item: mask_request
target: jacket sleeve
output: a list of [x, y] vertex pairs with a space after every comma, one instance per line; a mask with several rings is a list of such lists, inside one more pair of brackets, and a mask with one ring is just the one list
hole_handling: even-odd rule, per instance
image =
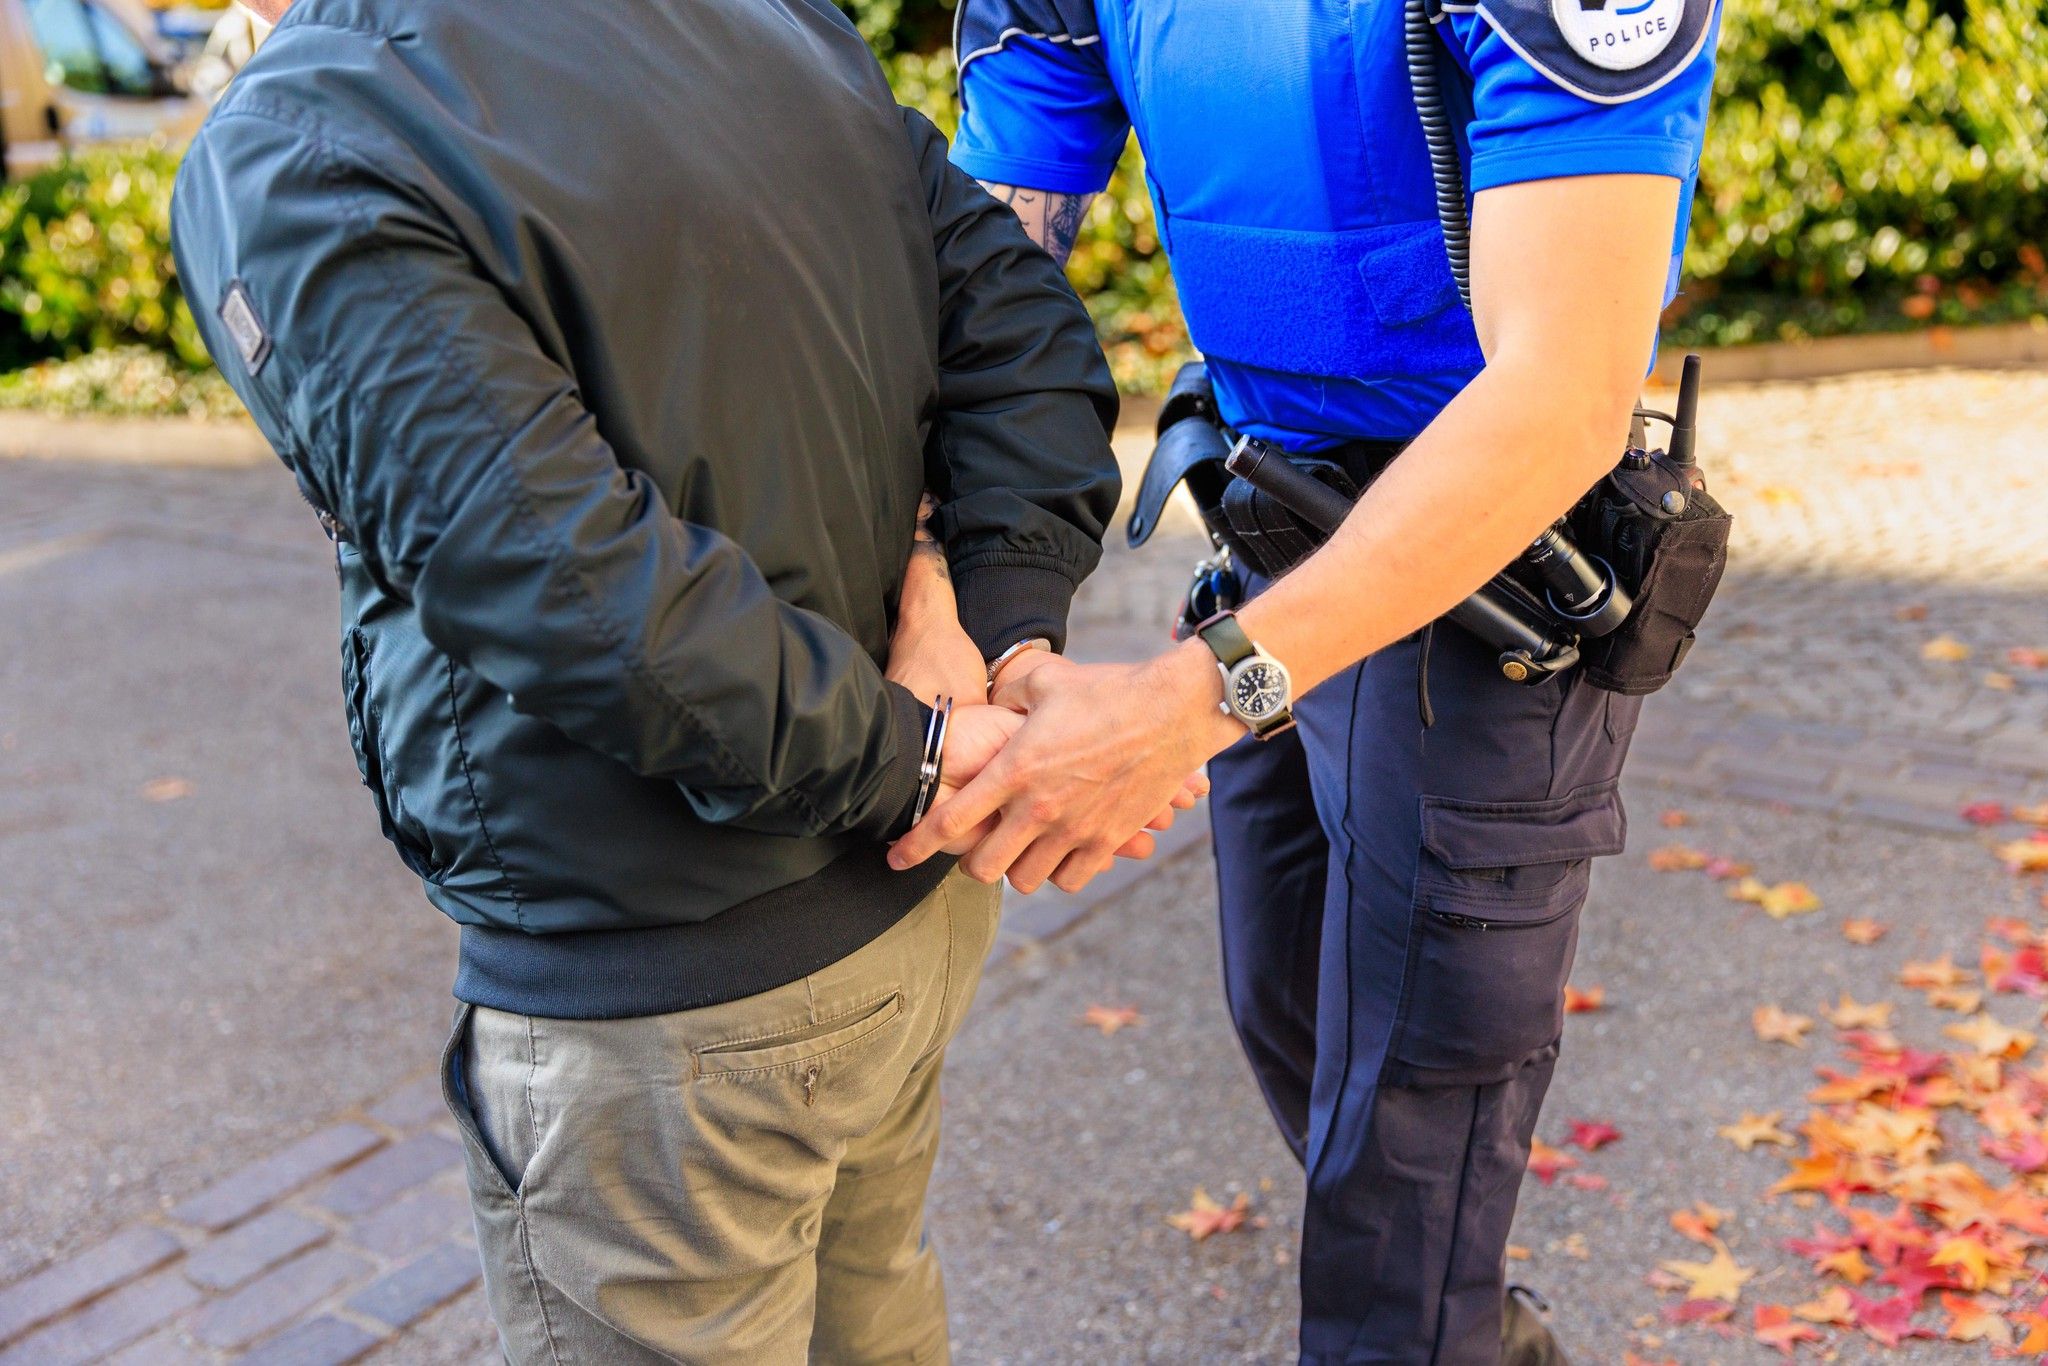
[[1043, 635], [1063, 645], [1071, 595], [1099, 560], [1101, 539], [1121, 493], [1121, 477], [1108, 439], [1117, 416], [1117, 395], [1090, 319], [1056, 262], [1028, 239], [1014, 214], [948, 161], [945, 138], [921, 115], [907, 109], [902, 113], [928, 200], [939, 279], [938, 399], [927, 450], [927, 479], [940, 504], [938, 530], [955, 576], [961, 622], [989, 657], [1021, 639]]
[[645, 775], [675, 781], [703, 818], [769, 833], [807, 835], [861, 831], [886, 838], [907, 825], [926, 711], [833, 622], [779, 600], [745, 551], [715, 530], [679, 520], [642, 472], [622, 466], [566, 371], [472, 260], [442, 214], [360, 156], [267, 116], [221, 110], [188, 151], [172, 210], [180, 275], [208, 346], [304, 489], [337, 519], [381, 588], [412, 605], [428, 641], [508, 694], [513, 706]]

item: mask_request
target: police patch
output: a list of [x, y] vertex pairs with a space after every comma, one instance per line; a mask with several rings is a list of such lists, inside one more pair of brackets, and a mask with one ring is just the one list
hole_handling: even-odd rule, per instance
[[1615, 71], [1632, 71], [1651, 62], [1676, 39], [1684, 11], [1684, 0], [1551, 0], [1555, 22], [1577, 52], [1599, 67]]
[[246, 288], [239, 279], [231, 283], [218, 312], [251, 376], [260, 372], [272, 349], [271, 339], [255, 310]]
[[[1479, 0], [1474, 8], [1525, 61], [1563, 89], [1596, 103], [1622, 103], [1647, 95], [1667, 83], [1701, 53], [1711, 29], [1715, 0]], [[1466, 9], [1465, 5], [1446, 3], [1445, 9]]]

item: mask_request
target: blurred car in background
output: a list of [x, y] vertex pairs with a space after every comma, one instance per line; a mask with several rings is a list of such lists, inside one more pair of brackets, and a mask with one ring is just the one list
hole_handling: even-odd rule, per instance
[[153, 11], [138, 0], [0, 0], [0, 152], [7, 180], [15, 179], [53, 163], [68, 149], [109, 142], [188, 139], [203, 120], [210, 102], [194, 90], [177, 45], [159, 32]]

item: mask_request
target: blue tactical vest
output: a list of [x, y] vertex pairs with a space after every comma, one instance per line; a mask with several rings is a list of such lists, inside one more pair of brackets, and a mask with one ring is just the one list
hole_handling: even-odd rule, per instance
[[[981, 180], [1071, 194], [1101, 190], [1130, 130], [1138, 136], [1157, 219], [1194, 344], [1205, 354], [1224, 416], [1241, 429], [1304, 449], [1354, 437], [1412, 437], [1479, 371], [1483, 356], [1446, 260], [1428, 156], [1403, 54], [1403, 0], [961, 0], [957, 32], [963, 113], [953, 159]], [[1483, 6], [1446, 5], [1439, 65], [1460, 129], [1466, 182], [1474, 192], [1519, 180], [1619, 171], [1673, 175], [1692, 188], [1711, 76], [1712, 0], [1491, 0]], [[1685, 212], [1674, 226], [1673, 286]]]

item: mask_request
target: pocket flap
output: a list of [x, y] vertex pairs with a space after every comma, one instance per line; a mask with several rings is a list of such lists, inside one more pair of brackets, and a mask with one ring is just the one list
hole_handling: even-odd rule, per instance
[[1424, 797], [1423, 844], [1445, 867], [1455, 870], [1510, 867], [1564, 862], [1620, 853], [1626, 841], [1626, 820], [1615, 781], [1580, 788], [1562, 798], [1541, 801], [1493, 803]]

